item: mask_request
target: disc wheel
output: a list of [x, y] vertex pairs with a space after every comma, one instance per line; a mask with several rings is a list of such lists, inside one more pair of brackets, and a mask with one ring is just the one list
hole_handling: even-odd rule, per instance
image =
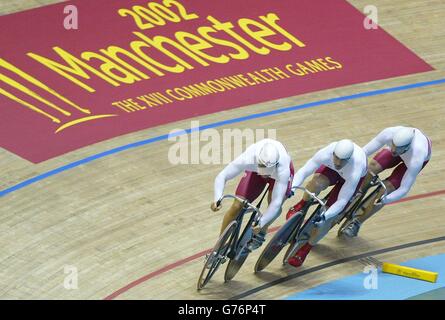
[[304, 215], [300, 212], [298, 212], [289, 219], [277, 232], [271, 240], [266, 246], [256, 263], [254, 270], [256, 272], [261, 271], [269, 265], [281, 251], [289, 242], [292, 235], [297, 233], [304, 219]]
[[247, 254], [242, 255], [237, 259], [235, 258], [230, 260], [227, 266], [224, 277], [225, 282], [227, 282], [233, 279], [240, 269], [246, 260], [248, 256], [248, 252]]

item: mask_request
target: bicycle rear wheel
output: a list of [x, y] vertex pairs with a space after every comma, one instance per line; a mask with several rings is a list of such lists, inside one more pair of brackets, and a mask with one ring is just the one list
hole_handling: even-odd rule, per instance
[[247, 254], [242, 255], [237, 259], [235, 258], [230, 260], [227, 266], [224, 277], [225, 282], [227, 282], [233, 279], [240, 269], [246, 260], [248, 256], [248, 252]]
[[298, 212], [287, 221], [277, 232], [265, 248], [257, 261], [254, 269], [255, 273], [261, 271], [269, 265], [288, 243], [292, 235], [297, 233], [304, 219], [304, 213]]
[[369, 199], [370, 199], [376, 195], [380, 190], [380, 186], [376, 188], [367, 196], [366, 196], [364, 200], [361, 200], [360, 204], [359, 204], [355, 207], [351, 213], [346, 214], [344, 218], [343, 219], [345, 220], [338, 229], [337, 236], [340, 237], [342, 236], [343, 232], [349, 225], [352, 221], [358, 211], [363, 208], [364, 205], [368, 203]]
[[[250, 252], [249, 251], [243, 252], [240, 251], [245, 250], [248, 243], [252, 238], [253, 232], [250, 227], [246, 226], [246, 228], [236, 245], [236, 251], [231, 254], [231, 258], [227, 266], [224, 277], [225, 282], [231, 281], [238, 272], [246, 260]], [[250, 223], [247, 224], [250, 225]]]
[[197, 283], [197, 291], [201, 290], [210, 280], [218, 269], [221, 263], [225, 262], [226, 257], [231, 246], [231, 243], [233, 239], [232, 235], [235, 233], [237, 226], [237, 221], [234, 221], [229, 224], [221, 235], [214, 247], [205, 260], [205, 262]]
[[343, 234], [343, 232], [348, 226], [352, 221], [352, 215], [350, 216], [345, 218], [344, 221], [339, 228], [337, 232], [337, 237], [341, 237]]

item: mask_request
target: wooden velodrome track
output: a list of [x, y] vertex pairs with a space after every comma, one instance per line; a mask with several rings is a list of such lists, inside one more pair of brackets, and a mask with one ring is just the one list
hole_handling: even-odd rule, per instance
[[[100, 159], [54, 176], [0, 198], [0, 298], [5, 299], [168, 299], [203, 299], [250, 298], [279, 299], [325, 282], [362, 271], [364, 267], [356, 259], [319, 268], [301, 276], [290, 277], [274, 285], [265, 285], [272, 281], [340, 259], [397, 246], [444, 236], [445, 224], [443, 209], [445, 205], [445, 191], [443, 167], [445, 159], [445, 84], [440, 84], [340, 102], [239, 123], [218, 128], [277, 128], [277, 137], [291, 151], [295, 166], [299, 167], [321, 147], [336, 139], [351, 138], [362, 146], [384, 127], [403, 124], [421, 128], [433, 140], [433, 157], [410, 193], [409, 201], [389, 206], [364, 226], [359, 238], [348, 240], [336, 238], [335, 232], [330, 233], [311, 254], [301, 270], [283, 268], [278, 258], [264, 273], [255, 276], [252, 269], [260, 251], [254, 252], [236, 278], [230, 284], [222, 284], [222, 269], [201, 293], [196, 292], [196, 281], [202, 266], [203, 252], [214, 245], [223, 213], [213, 213], [208, 209], [213, 197], [213, 180], [223, 165], [170, 165], [167, 156], [171, 142], [161, 141]], [[379, 24], [386, 30], [436, 69], [435, 71], [323, 91], [231, 110], [194, 119], [206, 124], [259, 112], [368, 91], [445, 78], [445, 5], [443, 1], [406, 0], [376, 0], [372, 2], [379, 8]], [[133, 133], [90, 146], [42, 163], [34, 165], [4, 150], [0, 150], [0, 190], [45, 172], [112, 148], [164, 134], [175, 128], [190, 128], [190, 119], [176, 123]], [[377, 259], [394, 263], [445, 252], [445, 241], [435, 241], [373, 255]], [[47, 0], [9, 0], [0, 2], [0, 13], [4, 14], [61, 1]], [[67, 291], [63, 286], [65, 265], [77, 266], [79, 273], [79, 289]], [[361, 10], [369, 3], [363, 0], [350, 0], [352, 4]], [[236, 185], [235, 180], [227, 185], [226, 192], [233, 192]], [[284, 217], [280, 217], [273, 226], [282, 225]], [[286, 209], [298, 199], [294, 198], [285, 204]]]

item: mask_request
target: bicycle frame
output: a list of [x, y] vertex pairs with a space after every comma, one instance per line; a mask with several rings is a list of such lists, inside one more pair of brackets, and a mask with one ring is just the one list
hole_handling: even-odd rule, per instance
[[[380, 199], [381, 200], [386, 194], [386, 187], [382, 180], [376, 175], [374, 175], [370, 187], [377, 185], [377, 188], [367, 196], [366, 195], [369, 189], [369, 188], [365, 191], [359, 200], [355, 202], [351, 208], [347, 208], [335, 219], [337, 219], [330, 228], [330, 231], [336, 224], [340, 224], [346, 217], [346, 220], [340, 228], [339, 232], [355, 214], [359, 208], [363, 206], [369, 199], [379, 192], [380, 188], [384, 188], [385, 192]], [[285, 255], [290, 256], [289, 252], [293, 255], [298, 245], [297, 244], [310, 239], [303, 239], [302, 236], [309, 224], [312, 224], [315, 216], [318, 215], [321, 209], [324, 209], [321, 214], [326, 211], [326, 202], [330, 195], [330, 192], [322, 201], [312, 193], [308, 192], [311, 197], [319, 202], [319, 206], [317, 208], [296, 233], [292, 235], [289, 239], [294, 239], [295, 242]], [[308, 191], [303, 188], [298, 188], [306, 192]], [[305, 217], [307, 213], [307, 209], [305, 215]]]
[[241, 250], [245, 247], [239, 248], [240, 242], [240, 240], [244, 238], [245, 235], [248, 231], [250, 226], [255, 218], [255, 212], [251, 212], [253, 213], [250, 217], [246, 226], [241, 234], [242, 235], [239, 235], [241, 230], [242, 223], [244, 216], [248, 211], [249, 210], [243, 209], [242, 211], [237, 218], [237, 225], [236, 230], [231, 241], [231, 251], [228, 256], [231, 259], [236, 258], [234, 259], [238, 259], [243, 250]]
[[[228, 267], [232, 264], [233, 258], [237, 257], [238, 249], [240, 253], [240, 243], [246, 234], [247, 230], [251, 230], [252, 223], [258, 223], [262, 215], [259, 208], [267, 192], [267, 188], [260, 201], [256, 207], [246, 200], [239, 197], [238, 196], [228, 195], [223, 196], [216, 204], [218, 208], [224, 199], [230, 198], [238, 200], [242, 203], [242, 208], [235, 220], [231, 222], [221, 234], [211, 253], [206, 256], [206, 260], [198, 280], [197, 289], [200, 290], [207, 284], [216, 272], [221, 264], [223, 264], [228, 257], [230, 260]], [[240, 233], [243, 217], [248, 212], [252, 212], [249, 221], [240, 238]], [[226, 268], [225, 280], [230, 280], [236, 273], [242, 265], [245, 259], [239, 264], [238, 269], [231, 268], [233, 271], [230, 277], [226, 277], [228, 269]]]
[[[353, 206], [347, 210], [343, 216], [337, 223], [338, 224], [345, 218], [348, 220], [352, 218], [355, 214], [359, 208], [360, 208], [366, 203], [380, 191], [380, 188], [383, 188], [385, 191], [381, 198], [378, 200], [380, 201], [386, 196], [387, 192], [387, 188], [383, 181], [377, 176], [379, 175], [373, 175], [373, 177], [370, 183], [370, 185], [362, 195], [359, 200], [355, 202]], [[370, 188], [374, 187], [377, 186], [368, 196], [367, 194]]]
[[[230, 242], [230, 250], [227, 256], [231, 259], [235, 258], [239, 258], [239, 256], [243, 250], [239, 250], [239, 240], [244, 238], [245, 234], [249, 231], [249, 226], [251, 226], [253, 222], [258, 223], [262, 215], [262, 214], [259, 208], [264, 197], [264, 194], [258, 206], [255, 206], [244, 199], [237, 196], [231, 195], [225, 195], [217, 202], [218, 207], [224, 199], [230, 198], [235, 199], [243, 203], [243, 208], [238, 215], [236, 219], [237, 225], [235, 231], [231, 237]], [[243, 218], [247, 212], [252, 211], [252, 215], [250, 217], [246, 226], [240, 236], [240, 232]]]
[[302, 238], [303, 232], [308, 232], [307, 227], [314, 224], [315, 217], [316, 217], [326, 212], [326, 204], [331, 192], [329, 192], [322, 200], [316, 195], [305, 188], [298, 187], [295, 189], [299, 189], [307, 192], [315, 203], [312, 203], [304, 212], [303, 220], [307, 214], [310, 207], [311, 206], [318, 203], [318, 206], [305, 222], [304, 222], [302, 226], [294, 231], [289, 238], [288, 243], [291, 244], [284, 256], [283, 263], [285, 263], [288, 257], [294, 254], [300, 243], [309, 239], [310, 238], [304, 239]]
[[297, 187], [293, 189], [298, 189], [303, 191], [310, 195], [311, 199], [311, 202], [306, 209], [305, 211], [304, 209], [304, 214], [303, 219], [305, 219], [309, 210], [310, 207], [314, 205], [318, 204], [317, 208], [312, 213], [309, 217], [309, 218], [305, 220], [303, 224], [299, 229], [300, 230], [296, 230], [296, 234], [292, 234], [290, 238], [289, 239], [295, 238], [299, 237], [299, 233], [306, 227], [308, 223], [312, 222], [315, 216], [318, 216], [321, 209], [323, 209], [322, 213], [326, 212], [326, 207], [327, 199], [329, 198], [330, 192], [322, 199], [321, 199], [315, 194], [303, 187]]

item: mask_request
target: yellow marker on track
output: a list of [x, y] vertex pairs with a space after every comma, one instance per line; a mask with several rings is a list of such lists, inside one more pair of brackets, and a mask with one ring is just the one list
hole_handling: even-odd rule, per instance
[[422, 280], [435, 283], [438, 277], [438, 273], [424, 270], [407, 267], [388, 263], [383, 263], [382, 270], [385, 273], [393, 274], [406, 277]]

